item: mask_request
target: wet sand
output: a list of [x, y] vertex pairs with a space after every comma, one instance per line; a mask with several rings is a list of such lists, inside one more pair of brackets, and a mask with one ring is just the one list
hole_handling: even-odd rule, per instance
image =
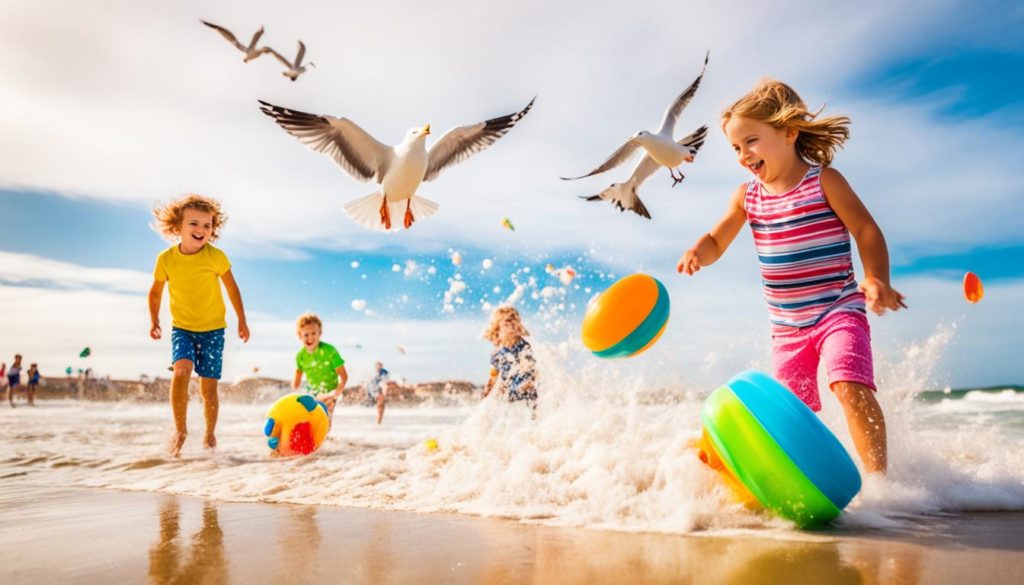
[[56, 582], [67, 583], [148, 582], [157, 583], [484, 583], [588, 584], [599, 583], [729, 583], [734, 584], [799, 583], [1019, 583], [1024, 581], [1024, 513], [979, 514], [922, 518], [917, 531], [845, 533], [770, 533], [723, 536], [638, 534], [524, 525], [499, 519], [298, 505], [225, 503], [174, 495], [11, 484], [0, 486], [1, 582], [6, 584]]

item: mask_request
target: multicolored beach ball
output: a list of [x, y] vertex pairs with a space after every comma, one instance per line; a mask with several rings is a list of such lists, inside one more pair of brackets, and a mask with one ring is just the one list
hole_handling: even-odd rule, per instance
[[293, 393], [284, 396], [275, 402], [268, 412], [263, 434], [268, 437], [267, 443], [270, 448], [281, 455], [305, 455], [313, 452], [320, 446], [328, 434], [330, 423], [326, 405], [307, 394]]
[[736, 375], [725, 385], [715, 390], [706, 400], [701, 412], [704, 437], [701, 442], [702, 460], [720, 472], [739, 500], [750, 505], [754, 500], [804, 529], [824, 524], [838, 516], [861, 488], [861, 477], [852, 459], [837, 438], [803, 402], [776, 380], [764, 373], [749, 370]]
[[670, 309], [669, 296], [663, 284], [653, 277], [646, 274], [638, 273], [620, 279], [593, 300], [588, 307], [582, 323], [582, 338], [584, 345], [598, 357], [607, 358], [631, 357], [643, 352], [653, 345], [664, 331], [668, 321]]

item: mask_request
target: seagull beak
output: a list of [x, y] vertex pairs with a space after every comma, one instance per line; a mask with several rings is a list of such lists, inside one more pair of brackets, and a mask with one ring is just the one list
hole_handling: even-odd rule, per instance
[[422, 130], [425, 135], [430, 135], [430, 125], [428, 124], [424, 126]]

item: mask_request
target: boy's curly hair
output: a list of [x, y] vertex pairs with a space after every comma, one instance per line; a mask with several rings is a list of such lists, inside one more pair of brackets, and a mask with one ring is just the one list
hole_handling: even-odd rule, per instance
[[168, 240], [180, 235], [182, 219], [185, 209], [194, 209], [212, 214], [212, 232], [208, 240], [214, 241], [219, 237], [221, 229], [228, 219], [226, 214], [221, 210], [220, 201], [196, 194], [188, 194], [163, 206], [154, 207], [153, 212], [156, 221], [153, 225], [154, 229]]
[[296, 323], [296, 332], [300, 331], [305, 326], [312, 324], [316, 325], [321, 331], [323, 330], [322, 321], [315, 313], [308, 312], [298, 316]]
[[799, 132], [795, 145], [799, 155], [806, 161], [822, 166], [830, 165], [836, 152], [849, 137], [850, 118], [843, 116], [818, 117], [824, 106], [812, 113], [794, 89], [782, 82], [764, 77], [754, 89], [734, 103], [722, 113], [722, 128], [734, 115], [767, 123], [777, 129], [793, 129]]
[[500, 323], [508, 317], [511, 317], [514, 321], [514, 326], [521, 337], [525, 337], [530, 335], [523, 323], [520, 315], [516, 308], [509, 305], [505, 305], [497, 307], [492, 314], [490, 324], [483, 334], [483, 338], [495, 344], [500, 343], [499, 331]]

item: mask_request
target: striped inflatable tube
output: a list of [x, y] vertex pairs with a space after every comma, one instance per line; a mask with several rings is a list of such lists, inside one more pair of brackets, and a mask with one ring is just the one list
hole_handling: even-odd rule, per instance
[[707, 398], [701, 412], [706, 441], [726, 470], [763, 505], [802, 528], [817, 526], [835, 519], [861, 488], [861, 479], [855, 464], [839, 441], [809, 408], [781, 384], [765, 373], [749, 370], [735, 376], [724, 386], [717, 389]]

